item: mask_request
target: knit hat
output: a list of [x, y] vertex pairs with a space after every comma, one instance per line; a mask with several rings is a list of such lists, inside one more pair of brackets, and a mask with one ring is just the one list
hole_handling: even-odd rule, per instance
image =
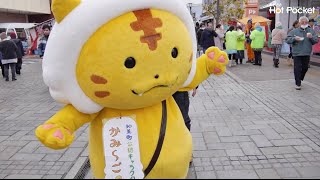
[[282, 23], [281, 22], [277, 22], [275, 26], [277, 28], [282, 28]]
[[[86, 96], [80, 87], [76, 78], [75, 72], [77, 61], [83, 47], [87, 41], [99, 28], [113, 19], [128, 12], [145, 9], [156, 9], [169, 12], [177, 16], [185, 25], [189, 31], [189, 34], [193, 42], [193, 59], [192, 68], [189, 76], [184, 84], [185, 87], [190, 84], [194, 77], [196, 69], [196, 58], [197, 44], [193, 20], [186, 6], [184, 1], [180, 0], [83, 0], [78, 4], [79, 0], [53, 0], [52, 7], [57, 8], [63, 5], [71, 11], [67, 14], [60, 13], [64, 17], [55, 15], [57, 22], [52, 29], [51, 34], [46, 47], [46, 52], [44, 56], [43, 67], [43, 73], [44, 81], [49, 88], [52, 97], [56, 100], [60, 102], [71, 104], [81, 112], [89, 114], [98, 112], [103, 108]], [[75, 31], [76, 28], [80, 31]]]
[[10, 35], [11, 39], [16, 39], [17, 37], [15, 33], [13, 32], [11, 32]]

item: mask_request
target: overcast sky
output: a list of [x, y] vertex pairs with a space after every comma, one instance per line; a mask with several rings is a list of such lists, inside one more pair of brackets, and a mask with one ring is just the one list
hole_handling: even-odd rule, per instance
[[187, 3], [200, 4], [202, 3], [202, 0], [183, 0]]

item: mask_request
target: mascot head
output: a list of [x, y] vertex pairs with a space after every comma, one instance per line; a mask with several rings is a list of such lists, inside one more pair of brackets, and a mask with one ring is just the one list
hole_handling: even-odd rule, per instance
[[52, 0], [52, 10], [56, 19], [56, 23], [53, 28], [46, 49], [43, 62], [43, 74], [45, 83], [49, 86], [52, 97], [61, 102], [71, 104], [81, 112], [86, 113], [96, 113], [105, 107], [117, 109], [136, 109], [151, 106], [164, 100], [181, 88], [188, 85], [193, 79], [195, 72], [196, 41], [193, 22], [185, 3], [181, 0], [61, 0]]

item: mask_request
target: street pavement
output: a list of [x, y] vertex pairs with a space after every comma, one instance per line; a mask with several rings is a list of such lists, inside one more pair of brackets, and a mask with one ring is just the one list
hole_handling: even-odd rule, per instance
[[47, 88], [44, 83], [42, 77], [41, 64], [41, 60], [34, 59], [25, 61], [22, 67], [22, 76], [17, 76], [18, 81], [12, 82], [5, 82], [1, 76], [0, 83], [0, 178], [26, 178], [30, 179], [37, 178], [50, 178], [59, 179], [65, 177], [78, 159], [83, 156], [87, 156], [85, 150], [87, 146], [87, 126], [82, 128], [76, 132], [77, 138], [70, 148], [58, 151], [50, 150], [43, 146], [36, 138], [34, 132], [35, 128], [47, 120], [63, 106], [57, 103], [51, 98]]
[[[302, 91], [294, 90], [293, 69], [285, 64], [285, 60], [281, 60], [279, 70], [272, 67], [272, 57], [268, 55], [263, 55], [263, 63], [261, 67], [245, 64], [229, 68], [227, 74], [219, 77], [212, 76], [199, 87], [197, 95], [191, 98], [190, 115], [192, 120], [193, 152], [193, 162], [190, 169], [188, 178], [217, 178], [221, 179], [226, 178], [320, 178], [320, 79], [320, 68], [312, 66], [302, 86]], [[72, 177], [83, 164], [88, 155], [87, 148], [88, 130], [87, 125], [76, 132], [77, 136], [76, 140], [70, 148], [60, 151], [55, 151], [45, 148], [35, 139], [34, 132], [35, 128], [44, 122], [62, 107], [51, 98], [41, 76], [41, 60], [28, 60], [23, 67], [23, 75], [15, 82], [6, 82], [0, 78], [0, 178], [57, 178]], [[85, 178], [93, 178], [90, 173]]]

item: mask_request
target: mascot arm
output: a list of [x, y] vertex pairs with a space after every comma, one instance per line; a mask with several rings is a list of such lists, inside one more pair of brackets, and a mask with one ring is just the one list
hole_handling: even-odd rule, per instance
[[207, 79], [210, 75], [211, 74], [220, 75], [224, 74], [226, 70], [226, 66], [228, 63], [228, 58], [227, 54], [216, 47], [212, 47], [208, 49], [207, 49], [205, 54], [204, 54], [197, 59], [196, 73], [193, 80], [187, 87], [178, 90], [181, 91], [189, 91], [195, 88], [202, 82]]
[[56, 114], [49, 119], [46, 123], [40, 126], [36, 130], [36, 135], [41, 142], [46, 146], [53, 149], [62, 149], [67, 147], [73, 142], [74, 136], [74, 132], [78, 129], [85, 124], [90, 122], [95, 119], [98, 113], [94, 114], [86, 114], [82, 113], [77, 110], [71, 105], [67, 105]]

